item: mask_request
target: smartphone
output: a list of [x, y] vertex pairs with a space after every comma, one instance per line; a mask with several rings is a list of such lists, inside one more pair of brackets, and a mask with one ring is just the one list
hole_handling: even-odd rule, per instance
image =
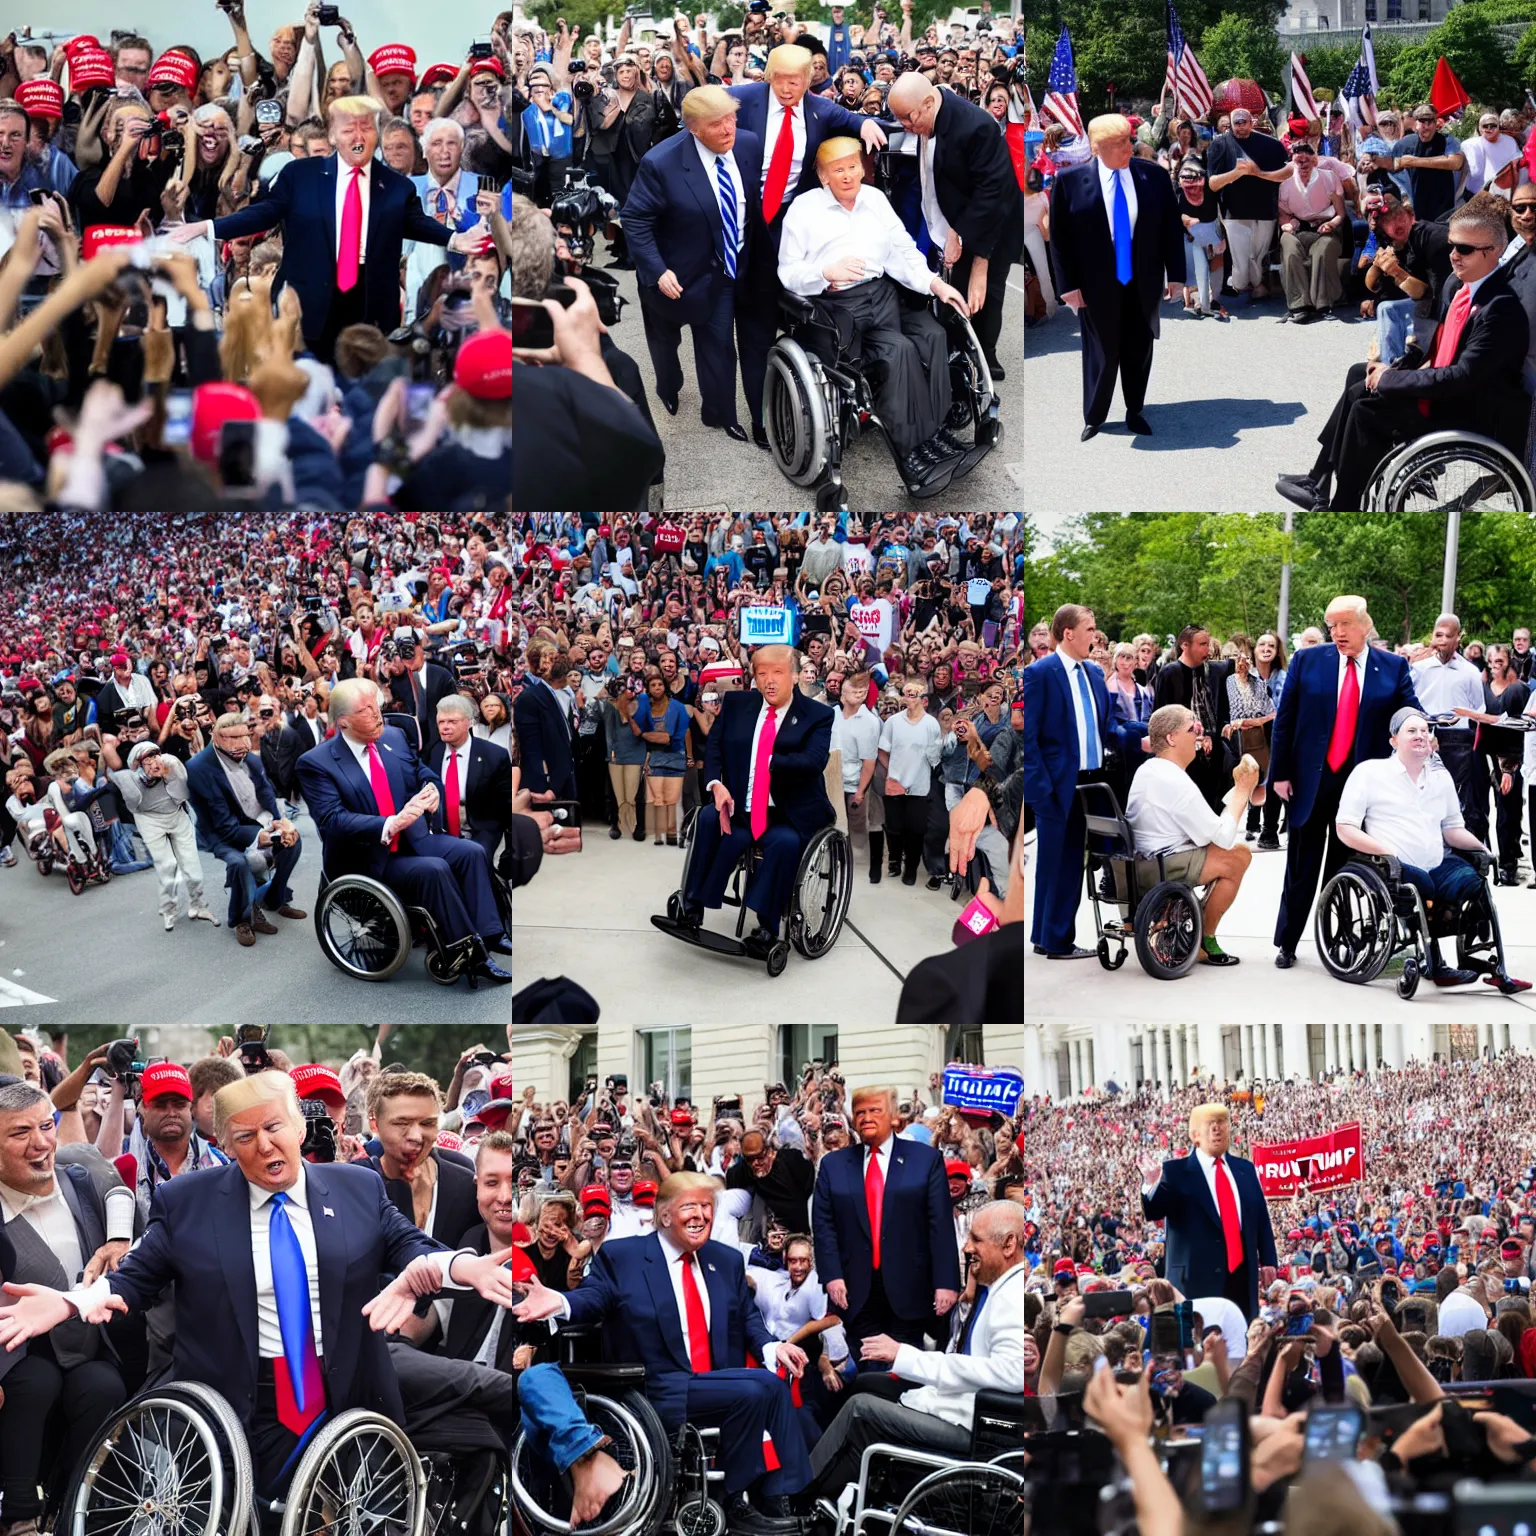
[[487, 59], [491, 57], [493, 52], [492, 44], [488, 41], [475, 41], [470, 46], [468, 58], [475, 60]]
[[555, 801], [535, 802], [535, 809], [552, 814], [557, 826], [581, 828], [582, 823], [580, 801]]
[[405, 416], [405, 433], [413, 434], [420, 429], [425, 422], [428, 412], [437, 392], [437, 386], [427, 381], [427, 383], [409, 383], [406, 387]]
[[283, 121], [283, 108], [280, 102], [268, 98], [257, 102], [255, 109], [255, 118], [258, 126], [277, 126]]
[[1311, 1333], [1313, 1325], [1313, 1313], [1309, 1310], [1288, 1313], [1284, 1330], [1284, 1337], [1304, 1337]]
[[322, 4], [318, 8], [318, 24], [323, 27], [336, 27], [340, 20], [339, 6]]
[[162, 447], [185, 446], [190, 436], [192, 409], [192, 393], [187, 390], [169, 390], [165, 400], [165, 421], [161, 436]]
[[1455, 1536], [1527, 1536], [1536, 1526], [1536, 1485], [1504, 1482], [1487, 1484], [1468, 1479], [1456, 1483], [1452, 1493]]
[[1352, 1404], [1316, 1405], [1311, 1408], [1306, 1421], [1304, 1458], [1307, 1463], [1323, 1461], [1345, 1462], [1353, 1460], [1364, 1426], [1363, 1410]]
[[952, 930], [952, 941], [958, 946], [991, 933], [1000, 926], [994, 914], [979, 897], [975, 897], [968, 904], [957, 919]]
[[1201, 1500], [1206, 1514], [1230, 1513], [1244, 1507], [1248, 1497], [1250, 1450], [1247, 1411], [1240, 1399], [1223, 1398], [1205, 1414], [1200, 1450]]
[[219, 473], [222, 484], [229, 489], [247, 489], [255, 486], [256, 438], [256, 423], [252, 421], [227, 421], [220, 427], [219, 442]]
[[546, 349], [554, 346], [554, 331], [553, 320], [541, 301], [513, 297], [512, 302], [512, 330], [514, 347], [526, 349]]
[[1401, 1298], [1400, 1286], [1395, 1280], [1385, 1279], [1380, 1284], [1379, 1295], [1383, 1306], [1389, 1309], [1396, 1308]]
[[1089, 1293], [1084, 1299], [1084, 1318], [1108, 1318], [1129, 1317], [1135, 1301], [1131, 1290], [1101, 1290]]

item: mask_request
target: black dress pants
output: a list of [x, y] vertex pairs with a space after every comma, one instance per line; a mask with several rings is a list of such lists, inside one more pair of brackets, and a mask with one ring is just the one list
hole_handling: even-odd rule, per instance
[[3, 1380], [4, 1404], [0, 1408], [0, 1506], [6, 1524], [41, 1515], [43, 1507], [37, 1495], [38, 1484], [49, 1485], [69, 1471], [93, 1445], [105, 1420], [128, 1399], [124, 1382], [113, 1360], [101, 1358], [64, 1370], [58, 1365], [45, 1338], [31, 1341], [26, 1354], [12, 1366]]
[[1106, 421], [1118, 377], [1128, 416], [1143, 409], [1153, 356], [1154, 338], [1149, 318], [1144, 311], [1135, 283], [1114, 287], [1108, 299], [1094, 308], [1085, 305], [1079, 312], [1081, 335], [1083, 383], [1083, 417], [1086, 425], [1100, 426]]
[[1314, 803], [1305, 823], [1299, 826], [1292, 818], [1286, 852], [1286, 875], [1274, 936], [1275, 947], [1294, 954], [1307, 925], [1308, 917], [1321, 880], [1325, 882], [1347, 861], [1350, 850], [1340, 841], [1335, 830], [1335, 819], [1344, 784], [1354, 764], [1351, 756], [1336, 773], [1324, 765]]

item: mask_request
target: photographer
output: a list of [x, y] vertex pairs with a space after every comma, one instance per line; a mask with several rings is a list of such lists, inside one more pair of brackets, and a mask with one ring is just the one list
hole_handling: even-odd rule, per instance
[[188, 803], [189, 794], [185, 767], [177, 757], [163, 752], [154, 742], [141, 741], [128, 750], [127, 767], [113, 771], [110, 776], [149, 851], [161, 887], [160, 912], [166, 933], [173, 930], [176, 922], [178, 876], [186, 887], [187, 917], [219, 926], [219, 920], [205, 903], [201, 863]]
[[[192, 1113], [193, 1093], [187, 1068], [164, 1060], [142, 1065], [123, 1051], [107, 1058], [114, 1079], [101, 1114], [101, 1126], [95, 1146], [105, 1156], [114, 1160], [124, 1153], [133, 1159], [134, 1187], [140, 1213], [147, 1220], [155, 1191], [162, 1182], [185, 1172], [222, 1166], [229, 1160], [194, 1130]], [[125, 1099], [136, 1107], [131, 1129], [122, 1134]]]

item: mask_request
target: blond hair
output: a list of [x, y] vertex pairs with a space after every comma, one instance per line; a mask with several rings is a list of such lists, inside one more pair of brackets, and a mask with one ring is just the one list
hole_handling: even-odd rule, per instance
[[670, 1174], [663, 1180], [657, 1191], [655, 1203], [657, 1218], [676, 1201], [688, 1195], [707, 1192], [713, 1201], [720, 1187], [717, 1180], [707, 1175], [684, 1171]]
[[1330, 621], [1334, 616], [1348, 614], [1352, 616], [1362, 623], [1368, 622], [1369, 617], [1366, 601], [1363, 597], [1351, 594], [1337, 596], [1332, 599], [1325, 610], [1325, 622]]
[[738, 111], [741, 103], [723, 87], [716, 85], [704, 85], [692, 88], [683, 98], [681, 113], [684, 123], [690, 126], [696, 123], [714, 121]]
[[1128, 118], [1121, 114], [1111, 113], [1092, 118], [1087, 126], [1087, 135], [1091, 149], [1095, 152], [1107, 141], [1129, 139], [1134, 131]]
[[894, 1111], [899, 1101], [900, 1096], [896, 1087], [889, 1085], [866, 1085], [853, 1090], [849, 1102], [850, 1110], [862, 1099], [884, 1097], [889, 1107]]
[[850, 136], [837, 136], [824, 141], [817, 151], [816, 160], [818, 167], [827, 165], [836, 160], [862, 154], [862, 146], [860, 141]]
[[764, 74], [765, 79], [771, 81], [777, 73], [799, 74], [809, 78], [812, 71], [813, 56], [810, 50], [796, 44], [781, 44], [770, 51], [767, 56]]
[[298, 1127], [303, 1127], [303, 1113], [299, 1106], [294, 1082], [285, 1072], [264, 1071], [228, 1084], [215, 1092], [213, 1125], [215, 1140], [225, 1147], [229, 1122], [239, 1114], [266, 1104], [277, 1103], [283, 1105], [290, 1123]]
[[1203, 1103], [1194, 1107], [1191, 1111], [1189, 1119], [1189, 1131], [1192, 1136], [1200, 1125], [1216, 1119], [1230, 1119], [1230, 1112], [1226, 1105], [1218, 1103]]
[[338, 117], [357, 117], [372, 116], [376, 121], [385, 111], [384, 104], [372, 95], [356, 94], [339, 97], [330, 103], [326, 115], [327, 128], [331, 127]]

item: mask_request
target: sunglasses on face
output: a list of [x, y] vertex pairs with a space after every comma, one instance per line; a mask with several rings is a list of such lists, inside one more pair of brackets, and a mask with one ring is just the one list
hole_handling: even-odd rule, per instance
[[1481, 245], [1452, 240], [1448, 242], [1449, 248], [1454, 253], [1466, 256], [1479, 252], [1486, 252], [1492, 249], [1492, 245]]

